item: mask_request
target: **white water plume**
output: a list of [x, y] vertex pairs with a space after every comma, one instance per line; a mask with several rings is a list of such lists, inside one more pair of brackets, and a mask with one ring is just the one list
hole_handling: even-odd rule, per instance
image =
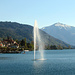
[[43, 51], [44, 49], [44, 44], [42, 40], [40, 35], [39, 30], [36, 19], [35, 21], [34, 26], [34, 61], [35, 59], [36, 49], [38, 49], [40, 53], [40, 55], [41, 57], [39, 58], [44, 59]]

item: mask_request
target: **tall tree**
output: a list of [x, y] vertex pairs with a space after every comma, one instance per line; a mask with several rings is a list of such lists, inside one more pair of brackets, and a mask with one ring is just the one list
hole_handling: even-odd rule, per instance
[[25, 49], [29, 48], [27, 47], [26, 38], [25, 39]]
[[22, 46], [26, 45], [25, 44], [25, 40], [24, 42], [23, 38], [20, 44]]

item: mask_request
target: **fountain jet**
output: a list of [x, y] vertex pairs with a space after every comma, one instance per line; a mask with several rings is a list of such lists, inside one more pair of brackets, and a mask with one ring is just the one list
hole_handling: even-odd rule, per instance
[[35, 59], [36, 49], [38, 49], [40, 53], [40, 57], [41, 56], [39, 60], [44, 60], [43, 52], [44, 48], [44, 44], [41, 38], [43, 37], [41, 37], [39, 31], [40, 33], [37, 23], [36, 19], [35, 21], [34, 26], [34, 32], [33, 30], [34, 36], [34, 60], [36, 60], [38, 59]]

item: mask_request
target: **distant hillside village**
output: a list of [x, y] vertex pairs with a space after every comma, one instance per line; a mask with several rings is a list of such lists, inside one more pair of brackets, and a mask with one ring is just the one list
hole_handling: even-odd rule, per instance
[[18, 39], [14, 40], [10, 37], [5, 38], [7, 39], [2, 39], [0, 42], [0, 53], [9, 53], [13, 52], [14, 54], [14, 52], [18, 53], [25, 50], [31, 50], [29, 51], [33, 50], [34, 44], [33, 46], [33, 42], [29, 43], [26, 42], [26, 38], [21, 40], [22, 41], [16, 40]]
[[2, 41], [0, 41], [0, 47], [4, 47], [15, 48], [19, 48], [19, 44], [15, 41], [12, 39], [11, 38], [11, 37], [7, 39], [5, 39]]

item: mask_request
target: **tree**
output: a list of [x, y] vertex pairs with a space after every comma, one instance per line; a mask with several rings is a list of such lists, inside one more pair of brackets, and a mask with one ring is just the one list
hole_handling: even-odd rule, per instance
[[50, 48], [52, 49], [56, 49], [58, 48], [54, 45], [51, 45]]
[[22, 46], [26, 45], [25, 44], [25, 40], [24, 42], [23, 38], [20, 44]]
[[18, 43], [19, 43], [18, 39], [14, 40]]
[[24, 44], [25, 49], [29, 48], [27, 47], [26, 38], [25, 39], [25, 46]]
[[69, 49], [71, 49], [71, 46], [68, 46]]
[[49, 51], [50, 47], [49, 44], [48, 44], [47, 48]]
[[58, 45], [57, 49], [58, 48], [59, 49], [63, 49], [62, 46]]

